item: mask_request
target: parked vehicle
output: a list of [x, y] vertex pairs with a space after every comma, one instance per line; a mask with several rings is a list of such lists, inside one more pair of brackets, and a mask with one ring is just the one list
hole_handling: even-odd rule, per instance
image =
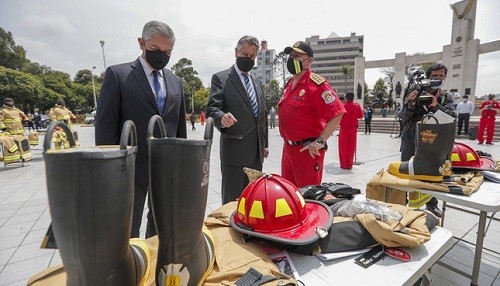
[[86, 124], [93, 124], [95, 123], [95, 119], [96, 111], [94, 111], [92, 112], [86, 116], [85, 121]]

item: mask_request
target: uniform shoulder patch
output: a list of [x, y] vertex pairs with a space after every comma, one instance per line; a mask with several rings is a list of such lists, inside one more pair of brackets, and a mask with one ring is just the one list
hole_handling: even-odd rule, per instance
[[326, 104], [330, 104], [334, 102], [335, 100], [335, 98], [331, 90], [325, 90], [321, 95], [325, 103]]
[[315, 73], [311, 73], [310, 75], [310, 79], [318, 85], [323, 84], [321, 83], [325, 82], [325, 79], [319, 75]]

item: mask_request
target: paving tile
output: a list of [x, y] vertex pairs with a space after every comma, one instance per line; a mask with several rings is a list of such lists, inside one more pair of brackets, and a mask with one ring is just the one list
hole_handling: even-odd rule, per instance
[[40, 218], [41, 214], [41, 212], [39, 213], [35, 213], [23, 214], [19, 214], [21, 215], [16, 214], [10, 217], [4, 224], [4, 226], [8, 226], [22, 223], [27, 222], [35, 222]]
[[33, 275], [47, 268], [52, 257], [52, 253], [38, 257], [14, 263], [10, 263], [4, 267], [2, 272], [0, 274], [0, 281], [6, 285], [10, 283], [18, 283], [26, 281]]
[[6, 265], [9, 261], [16, 250], [16, 248], [14, 247], [10, 248], [0, 250], [0, 265]]
[[10, 261], [11, 262], [17, 262], [38, 257], [43, 256], [47, 254], [51, 254], [55, 251], [52, 249], [40, 249], [40, 243], [30, 243], [32, 244], [27, 244], [19, 246], [16, 251], [13, 255]]
[[29, 233], [22, 233], [20, 234], [15, 234], [6, 236], [1, 238], [0, 250], [1, 250], [13, 247], [17, 247], [21, 244], [24, 239]]
[[35, 223], [36, 222], [23, 222], [25, 223], [14, 224], [16, 225], [4, 226], [0, 227], [0, 238], [7, 236], [16, 234], [20, 234], [29, 232]]

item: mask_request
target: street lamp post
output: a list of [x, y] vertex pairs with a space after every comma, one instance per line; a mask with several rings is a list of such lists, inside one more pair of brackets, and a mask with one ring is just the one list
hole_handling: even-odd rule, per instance
[[103, 40], [100, 41], [100, 42], [102, 49], [103, 59], [104, 65], [104, 69], [105, 71], [107, 67], [106, 64], [105, 56], [104, 47], [105, 41]]
[[97, 108], [97, 104], [96, 95], [95, 86], [93, 72], [95, 68], [96, 70], [96, 67], [94, 66], [91, 71], [91, 75], [92, 81], [93, 91], [94, 101], [95, 111]]

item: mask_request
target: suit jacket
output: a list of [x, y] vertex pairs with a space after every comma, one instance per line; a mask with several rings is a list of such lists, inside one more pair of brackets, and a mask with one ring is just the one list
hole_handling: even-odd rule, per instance
[[[214, 126], [221, 132], [220, 143], [220, 158], [222, 164], [237, 166], [244, 166], [252, 163], [257, 155], [262, 164], [264, 157], [264, 148], [268, 148], [267, 111], [261, 81], [250, 75], [253, 82], [258, 102], [259, 108], [258, 117], [254, 116], [250, 101], [245, 88], [235, 68], [231, 67], [230, 69], [214, 74], [211, 81], [211, 89], [206, 112], [207, 117], [212, 117], [214, 120]], [[222, 116], [229, 111], [238, 120], [235, 124], [228, 128], [221, 128], [221, 122]]]
[[157, 106], [154, 93], [151, 88], [140, 61], [136, 61], [108, 67], [104, 79], [99, 96], [95, 122], [95, 145], [112, 145], [119, 144], [122, 126], [126, 120], [132, 120], [136, 126], [137, 132], [138, 151], [136, 159], [135, 178], [135, 183], [141, 186], [147, 185], [149, 181], [148, 149], [146, 136], [149, 120], [154, 115], [160, 115], [163, 119], [168, 137], [187, 138], [185, 114], [185, 103], [181, 79], [168, 70], [163, 68], [167, 96], [164, 110], [161, 114]]

